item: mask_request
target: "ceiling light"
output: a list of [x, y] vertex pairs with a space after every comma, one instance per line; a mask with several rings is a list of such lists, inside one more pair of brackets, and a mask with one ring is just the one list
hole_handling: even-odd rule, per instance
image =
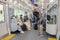
[[12, 2], [12, 0], [9, 1]]
[[15, 4], [18, 2], [15, 0], [14, 3]]
[[9, 5], [10, 9], [12, 6], [13, 5]]
[[53, 2], [55, 0], [50, 0], [48, 1]]

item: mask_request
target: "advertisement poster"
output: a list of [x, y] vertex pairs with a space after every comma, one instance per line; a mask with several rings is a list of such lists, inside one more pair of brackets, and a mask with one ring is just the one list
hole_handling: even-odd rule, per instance
[[4, 22], [4, 14], [3, 9], [3, 5], [0, 4], [0, 22]]

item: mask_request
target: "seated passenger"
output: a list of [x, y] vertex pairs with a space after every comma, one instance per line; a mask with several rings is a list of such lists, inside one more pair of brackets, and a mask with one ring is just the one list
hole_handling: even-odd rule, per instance
[[13, 32], [17, 31], [18, 27], [17, 26], [17, 21], [14, 15], [11, 17], [10, 25], [12, 26], [10, 26], [11, 32]]
[[28, 30], [31, 30], [31, 26], [30, 21], [28, 18], [28, 16], [25, 16], [24, 19], [24, 23], [27, 27]]
[[24, 33], [24, 32], [21, 27], [23, 24], [21, 20], [17, 18], [19, 17], [16, 16], [18, 27], [18, 31], [19, 29], [20, 33]]

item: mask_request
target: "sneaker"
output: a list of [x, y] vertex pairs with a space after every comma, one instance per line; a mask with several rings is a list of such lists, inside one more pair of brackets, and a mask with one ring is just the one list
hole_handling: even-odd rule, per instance
[[22, 33], [24, 33], [24, 31], [19, 32]]
[[30, 31], [32, 29], [27, 29]]

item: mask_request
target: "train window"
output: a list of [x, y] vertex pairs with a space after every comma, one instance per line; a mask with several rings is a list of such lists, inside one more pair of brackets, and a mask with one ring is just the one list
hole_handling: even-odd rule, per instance
[[55, 4], [50, 8], [52, 9], [49, 9], [47, 13], [49, 14], [47, 16], [48, 24], [56, 24], [57, 19], [56, 21], [57, 17], [57, 4]]

